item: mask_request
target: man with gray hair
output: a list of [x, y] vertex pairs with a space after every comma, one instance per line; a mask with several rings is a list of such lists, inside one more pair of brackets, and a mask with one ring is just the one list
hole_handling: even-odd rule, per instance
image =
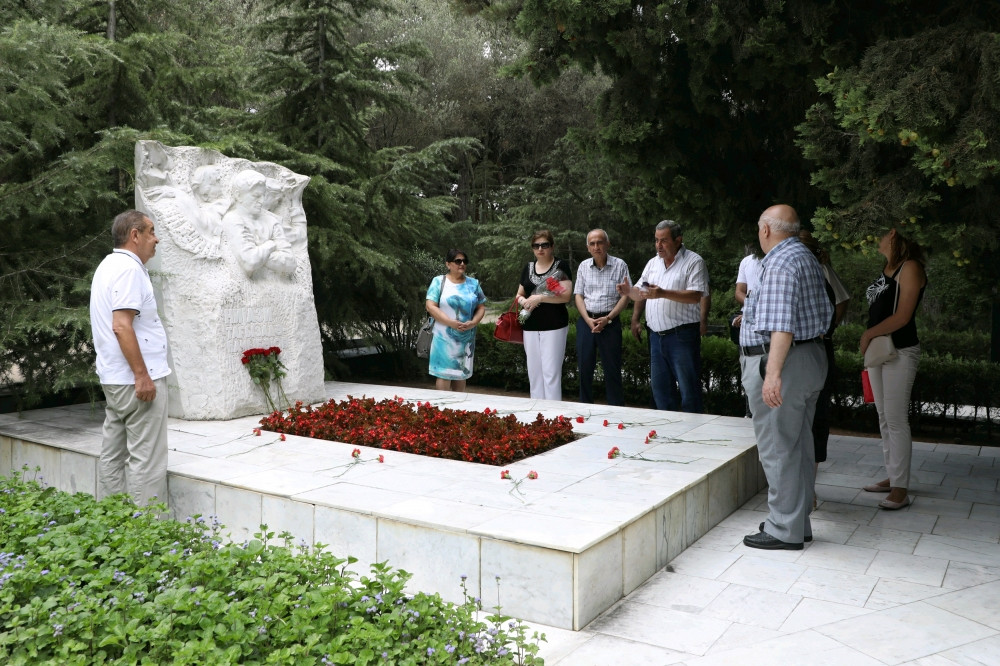
[[622, 382], [622, 328], [619, 316], [628, 304], [628, 297], [617, 292], [617, 285], [621, 283], [631, 284], [627, 264], [622, 259], [609, 255], [610, 239], [603, 229], [593, 229], [586, 236], [588, 250], [592, 256], [579, 265], [574, 287], [575, 303], [580, 315], [576, 325], [576, 343], [580, 388], [580, 403], [593, 403], [593, 381], [598, 351], [602, 362], [607, 404], [620, 406], [624, 405], [624, 394]]
[[684, 247], [681, 226], [672, 220], [663, 220], [657, 224], [655, 231], [656, 256], [647, 263], [636, 286], [618, 284], [618, 293], [630, 296], [635, 302], [631, 325], [632, 334], [641, 341], [642, 328], [640, 318], [645, 312], [646, 326], [649, 331], [651, 363], [650, 380], [656, 409], [697, 413], [703, 412], [700, 345], [701, 299], [708, 290], [708, 275], [703, 258]]
[[817, 400], [827, 374], [827, 359], [822, 341], [834, 311], [825, 289], [825, 279], [817, 258], [798, 240], [799, 220], [794, 209], [786, 205], [776, 205], [765, 210], [758, 222], [758, 238], [765, 256], [761, 263], [760, 286], [747, 295], [740, 332], [742, 382], [750, 404], [760, 460], [768, 482], [768, 518], [759, 525], [759, 532], [745, 536], [744, 544], [750, 548], [799, 550], [813, 537], [809, 517], [813, 502], [815, 475], [815, 455], [811, 429]]
[[97, 371], [106, 399], [106, 412], [98, 473], [99, 495], [104, 496], [130, 491], [136, 503], [142, 507], [152, 501], [167, 502], [167, 422], [168, 400], [166, 378], [170, 373], [167, 357], [167, 338], [158, 314], [153, 288], [145, 265], [154, 254], [158, 242], [152, 221], [140, 211], [130, 210], [117, 215], [112, 224], [114, 250], [99, 265], [93, 278], [90, 302], [90, 318], [97, 359]]

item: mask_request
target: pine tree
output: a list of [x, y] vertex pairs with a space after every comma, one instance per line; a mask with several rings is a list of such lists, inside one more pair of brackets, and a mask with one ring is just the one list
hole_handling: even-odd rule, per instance
[[460, 138], [437, 141], [419, 150], [392, 146], [376, 148], [369, 139], [369, 121], [384, 112], [408, 108], [408, 93], [422, 82], [412, 71], [398, 67], [399, 59], [423, 54], [422, 45], [405, 40], [378, 39], [368, 32], [365, 17], [386, 8], [380, 1], [300, 0], [267, 3], [258, 31], [267, 47], [258, 74], [260, 107], [246, 126], [260, 133], [254, 153], [313, 177], [302, 198], [307, 213], [315, 299], [324, 339], [331, 346], [361, 334], [387, 349], [408, 349], [424, 312], [424, 296], [428, 282], [442, 265], [448, 241], [441, 232], [455, 199], [439, 192], [439, 183], [455, 180], [452, 171], [458, 157], [474, 148], [474, 141]]
[[[144, 2], [42, 1], [0, 8], [0, 83], [5, 91], [0, 103], [0, 253], [0, 385], [17, 381], [22, 405], [29, 405], [47, 393], [96, 385], [88, 309], [90, 278], [99, 261], [111, 249], [110, 222], [115, 214], [133, 205], [133, 145], [138, 138], [156, 138], [175, 143], [192, 143], [190, 135], [164, 129], [167, 124], [198, 135], [202, 139], [228, 140], [213, 104], [232, 104], [239, 94], [239, 76], [220, 74], [232, 53], [223, 39], [201, 41], [213, 29], [210, 21], [191, 27], [190, 20], [231, 1], [208, 3], [186, 0], [169, 3], [143, 14]], [[195, 31], [182, 34], [177, 26]]]

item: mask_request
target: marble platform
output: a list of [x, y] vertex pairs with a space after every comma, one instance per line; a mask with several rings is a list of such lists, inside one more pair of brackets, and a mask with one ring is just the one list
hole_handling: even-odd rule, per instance
[[[310, 545], [322, 544], [338, 555], [357, 557], [354, 570], [367, 571], [368, 563], [386, 561], [413, 574], [409, 587], [461, 602], [460, 580], [489, 607], [499, 598], [505, 614], [554, 627], [578, 631], [639, 586], [756, 495], [765, 485], [749, 420], [478, 394], [458, 394], [419, 389], [327, 382], [329, 398], [398, 396], [443, 407], [481, 411], [488, 407], [529, 422], [538, 415], [571, 417], [580, 440], [508, 466], [515, 481], [536, 470], [539, 479], [515, 483], [500, 478], [501, 468], [361, 447], [363, 464], [351, 465], [353, 445], [290, 436], [283, 442], [273, 433], [252, 434], [256, 416], [222, 422], [169, 420], [169, 501], [174, 516], [217, 515], [236, 542], [249, 538], [264, 524], [276, 534], [286, 531]], [[0, 416], [0, 470], [39, 467], [46, 482], [66, 491], [96, 493], [103, 404], [46, 409]], [[650, 459], [608, 459], [607, 452], [613, 447]], [[644, 443], [653, 428], [658, 437]]]

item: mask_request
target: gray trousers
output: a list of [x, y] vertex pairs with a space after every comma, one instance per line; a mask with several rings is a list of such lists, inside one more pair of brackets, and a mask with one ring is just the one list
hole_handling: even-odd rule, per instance
[[782, 372], [781, 405], [773, 409], [763, 402], [761, 368], [766, 362], [766, 356], [741, 357], [742, 382], [750, 404], [760, 460], [768, 482], [768, 515], [763, 530], [780, 541], [799, 543], [812, 534], [809, 518], [815, 490], [815, 453], [811, 429], [817, 400], [826, 376], [827, 361], [823, 345], [814, 342], [790, 347]]
[[98, 474], [100, 498], [129, 491], [137, 505], [144, 506], [151, 501], [167, 503], [167, 419], [168, 407], [167, 378], [155, 379], [156, 397], [152, 402], [139, 401], [135, 394], [135, 385], [102, 385], [106, 398], [106, 416], [103, 428], [103, 438]]

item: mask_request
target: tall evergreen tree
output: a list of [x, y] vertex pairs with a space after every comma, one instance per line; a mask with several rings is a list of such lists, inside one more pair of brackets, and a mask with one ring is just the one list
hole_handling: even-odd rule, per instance
[[1000, 6], [988, 11], [963, 11], [952, 15], [952, 23], [924, 30], [910, 36], [882, 41], [870, 47], [853, 67], [832, 69], [815, 83], [824, 96], [809, 111], [806, 121], [799, 126], [801, 147], [814, 164], [813, 181], [829, 195], [829, 204], [817, 209], [815, 220], [819, 237], [850, 247], [872, 248], [888, 224], [893, 224], [925, 245], [945, 249], [953, 268], [976, 265], [970, 276], [979, 287], [986, 289], [1000, 282], [1000, 227], [996, 215], [1000, 199]]
[[[199, 121], [200, 112], [239, 92], [238, 77], [217, 73], [227, 62], [225, 43], [211, 21], [192, 26], [191, 18], [234, 2], [179, 0], [142, 15], [140, 2], [41, 1], [0, 7], [0, 82], [5, 92], [0, 98], [0, 229], [0, 315], [0, 385], [17, 380], [25, 404], [56, 390], [95, 385], [88, 315], [89, 275], [111, 247], [110, 219], [133, 202], [132, 164], [134, 142], [142, 133], [187, 144], [191, 138], [162, 128], [169, 125], [210, 135]], [[181, 33], [177, 26], [185, 26], [197, 32]]]
[[266, 3], [259, 30], [266, 47], [257, 77], [260, 106], [247, 125], [258, 132], [256, 155], [276, 160], [313, 178], [302, 199], [309, 219], [309, 240], [317, 308], [325, 341], [336, 344], [361, 333], [387, 348], [408, 348], [423, 310], [423, 291], [440, 263], [430, 257], [443, 256], [448, 239], [440, 233], [446, 215], [455, 201], [436, 185], [454, 180], [451, 164], [476, 145], [472, 140], [456, 138], [433, 142], [417, 151], [397, 146], [376, 147], [370, 139], [369, 124], [378, 114], [408, 108], [407, 95], [422, 82], [414, 72], [398, 66], [401, 58], [421, 56], [423, 48], [414, 41], [378, 39], [368, 28], [367, 18], [386, 8], [380, 0], [299, 0]]

